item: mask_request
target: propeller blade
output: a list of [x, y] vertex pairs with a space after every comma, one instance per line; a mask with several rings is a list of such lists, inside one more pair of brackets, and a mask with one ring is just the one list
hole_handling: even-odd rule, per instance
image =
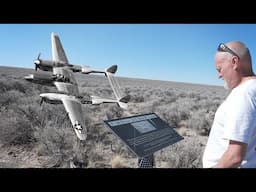
[[36, 72], [39, 67], [38, 65], [40, 64], [40, 57], [41, 53], [39, 53], [36, 59], [35, 61], [34, 59], [35, 68], [35, 70]]

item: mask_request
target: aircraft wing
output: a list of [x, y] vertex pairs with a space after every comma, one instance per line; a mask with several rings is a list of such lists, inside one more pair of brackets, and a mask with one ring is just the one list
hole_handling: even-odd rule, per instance
[[82, 108], [81, 104], [78, 100], [70, 98], [63, 98], [61, 99], [64, 105], [65, 109], [67, 112], [70, 120], [78, 138], [81, 140], [85, 140], [87, 136], [87, 129], [86, 129], [84, 120], [82, 114]]
[[51, 37], [52, 49], [52, 60], [62, 62], [68, 64], [69, 62], [66, 56], [65, 52], [63, 48], [60, 40], [58, 35], [55, 33], [51, 33]]
[[79, 91], [77, 83], [73, 73], [68, 68], [64, 67], [54, 67], [53, 69], [53, 73], [56, 77], [56, 81], [54, 83], [57, 88], [59, 92], [65, 93], [69, 95], [79, 96]]

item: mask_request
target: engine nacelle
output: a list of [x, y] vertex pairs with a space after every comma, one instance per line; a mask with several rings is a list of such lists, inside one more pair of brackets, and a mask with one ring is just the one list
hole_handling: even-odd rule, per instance
[[53, 81], [55, 80], [55, 76], [51, 74], [35, 73], [34, 74], [30, 74], [24, 77], [25, 80], [35, 83], [40, 84], [46, 85], [50, 85], [53, 86]]

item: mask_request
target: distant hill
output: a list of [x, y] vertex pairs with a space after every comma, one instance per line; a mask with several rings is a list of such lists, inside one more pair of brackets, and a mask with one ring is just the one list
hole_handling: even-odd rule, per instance
[[[193, 86], [198, 87], [198, 86], [218, 88], [222, 88], [222, 86], [218, 86], [202, 84], [198, 84], [183, 82], [168, 81], [160, 80], [155, 80], [139, 78], [121, 77], [117, 76], [117, 78], [121, 79], [121, 81], [127, 81], [127, 80], [132, 82], [135, 81], [138, 83], [145, 83], [146, 80], [148, 82], [146, 83], [152, 84], [152, 85], [160, 83], [167, 84], [175, 84], [181, 86]], [[31, 73], [35, 73], [36, 71], [33, 69], [17, 67], [0, 66], [0, 74], [3, 74], [8, 76], [23, 77]], [[78, 79], [84, 79], [87, 77], [95, 76], [98, 78], [103, 79], [105, 78], [101, 75], [93, 75], [95, 74], [86, 75], [78, 73], [75, 73]], [[39, 73], [50, 73], [50, 72], [38, 70], [37, 72]]]

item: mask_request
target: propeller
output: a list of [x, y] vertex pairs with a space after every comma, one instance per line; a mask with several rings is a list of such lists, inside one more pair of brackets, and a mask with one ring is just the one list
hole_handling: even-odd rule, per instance
[[38, 64], [39, 66], [41, 61], [40, 58], [41, 53], [39, 53], [37, 58], [38, 59], [34, 60], [35, 68], [35, 70], [36, 72], [39, 67]]

